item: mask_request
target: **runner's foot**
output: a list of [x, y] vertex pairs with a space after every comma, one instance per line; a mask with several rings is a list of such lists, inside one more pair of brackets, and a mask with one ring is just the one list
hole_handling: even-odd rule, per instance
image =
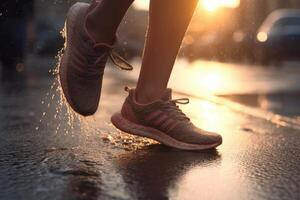
[[64, 52], [60, 62], [59, 71], [59, 76], [63, 92], [67, 101], [74, 111], [75, 111], [82, 115], [86, 116], [94, 114], [97, 110], [100, 98], [103, 75], [106, 63], [109, 57], [113, 62], [113, 63], [122, 69], [127, 70], [131, 70], [133, 67], [117, 54], [113, 50], [116, 40], [116, 39], [109, 44], [107, 43], [97, 43], [89, 34], [86, 28], [86, 16], [96, 5], [95, 0], [93, 4], [81, 3], [75, 3], [70, 9], [68, 13], [65, 28], [65, 35], [66, 39]]
[[153, 139], [171, 147], [186, 150], [200, 150], [214, 148], [218, 146], [222, 143], [222, 137], [215, 133], [205, 131], [198, 128], [191, 123], [189, 118], [182, 112], [176, 104], [187, 104], [190, 100], [185, 98], [172, 100], [172, 93], [171, 89], [167, 89], [162, 97], [158, 100], [149, 104], [139, 104], [136, 100], [135, 90], [126, 88], [129, 94], [123, 105], [121, 112], [113, 115], [111, 119], [112, 123], [120, 130], [128, 133]]

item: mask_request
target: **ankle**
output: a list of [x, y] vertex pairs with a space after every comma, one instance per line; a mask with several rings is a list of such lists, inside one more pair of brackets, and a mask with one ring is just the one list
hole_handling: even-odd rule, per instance
[[163, 94], [164, 91], [156, 90], [144, 90], [136, 89], [135, 97], [137, 102], [141, 104], [148, 104], [153, 102], [161, 98]]

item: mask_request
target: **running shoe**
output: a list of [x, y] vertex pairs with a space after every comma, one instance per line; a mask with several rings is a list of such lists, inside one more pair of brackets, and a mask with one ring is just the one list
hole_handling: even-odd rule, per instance
[[115, 65], [124, 70], [132, 70], [132, 66], [127, 62], [113, 50], [116, 43], [116, 38], [111, 44], [101, 43], [97, 43], [89, 34], [86, 28], [86, 15], [98, 4], [94, 0], [92, 4], [82, 3], [75, 3], [70, 9], [68, 13], [64, 31], [65, 41], [65, 46], [63, 54], [60, 61], [59, 70], [59, 77], [64, 95], [68, 103], [74, 111], [84, 116], [88, 116], [93, 114], [97, 111], [100, 98], [104, 71], [108, 58], [110, 58]]
[[139, 104], [136, 100], [135, 90], [133, 89], [126, 88], [129, 94], [124, 103], [121, 112], [114, 114], [111, 118], [113, 125], [120, 130], [127, 133], [139, 136], [141, 136], [153, 139], [165, 145], [179, 149], [186, 150], [201, 150], [214, 148], [218, 146], [222, 143], [222, 138], [219, 134], [202, 130], [196, 127], [190, 120], [181, 110], [177, 104], [185, 104], [189, 103], [189, 98], [172, 99], [172, 89], [167, 89], [160, 99], [148, 104]]

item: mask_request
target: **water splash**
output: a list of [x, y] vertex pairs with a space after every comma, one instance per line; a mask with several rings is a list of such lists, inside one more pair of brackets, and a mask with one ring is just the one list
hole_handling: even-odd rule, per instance
[[[41, 125], [46, 125], [47, 130], [52, 127], [48, 127], [54, 124], [56, 127], [54, 128], [55, 134], [63, 133], [64, 134], [73, 134], [75, 126], [81, 127], [82, 118], [71, 109], [66, 100], [63, 93], [58, 75], [59, 73], [59, 67], [62, 57], [64, 51], [66, 46], [66, 31], [65, 26], [61, 32], [61, 34], [65, 41], [64, 47], [60, 50], [55, 58], [56, 64], [54, 68], [49, 70], [50, 75], [54, 77], [54, 79], [48, 91], [45, 96], [41, 101], [42, 106], [46, 109], [41, 113], [39, 126], [36, 126], [36, 131], [41, 131]], [[47, 123], [44, 121], [47, 120]]]
[[[48, 72], [55, 78], [50, 86], [49, 90], [41, 101], [42, 106], [45, 110], [42, 111], [39, 126], [35, 127], [37, 132], [41, 132], [45, 128], [40, 126], [45, 124], [47, 129], [53, 129], [54, 134], [57, 135], [61, 134], [66, 135], [71, 135], [73, 138], [75, 134], [79, 132], [88, 139], [93, 133], [101, 133], [100, 138], [104, 143], [108, 143], [113, 145], [114, 147], [127, 150], [135, 150], [142, 147], [156, 143], [154, 141], [146, 138], [138, 137], [127, 134], [122, 133], [114, 128], [110, 131], [104, 131], [102, 126], [101, 129], [93, 127], [92, 124], [96, 124], [96, 120], [95, 116], [90, 117], [86, 118], [74, 112], [67, 102], [62, 89], [59, 77], [58, 78], [59, 70], [59, 65], [61, 62], [62, 56], [66, 47], [66, 29], [64, 28], [61, 32], [62, 37], [65, 38], [65, 42], [64, 46], [58, 53], [55, 59], [57, 64]], [[108, 128], [112, 124], [107, 124]]]

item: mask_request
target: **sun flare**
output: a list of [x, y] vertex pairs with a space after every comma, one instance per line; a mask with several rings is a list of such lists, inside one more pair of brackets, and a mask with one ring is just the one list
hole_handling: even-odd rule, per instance
[[[222, 7], [236, 8], [237, 7], [240, 5], [240, 0], [199, 0], [199, 4], [200, 3], [202, 8], [207, 11], [210, 12], [216, 11], [218, 9]], [[134, 3], [134, 5], [137, 9], [148, 10], [150, 0], [136, 0]]]
[[217, 0], [203, 0], [202, 3], [203, 8], [207, 11], [212, 12], [218, 9], [219, 5], [219, 1]]
[[211, 12], [215, 11], [220, 8], [222, 7], [235, 8], [239, 6], [240, 4], [240, 0], [201, 0], [202, 2], [202, 6], [206, 11]]
[[148, 10], [149, 8], [149, 6], [150, 0], [138, 0], [134, 1], [134, 4], [132, 5], [136, 6], [134, 7], [140, 10]]

